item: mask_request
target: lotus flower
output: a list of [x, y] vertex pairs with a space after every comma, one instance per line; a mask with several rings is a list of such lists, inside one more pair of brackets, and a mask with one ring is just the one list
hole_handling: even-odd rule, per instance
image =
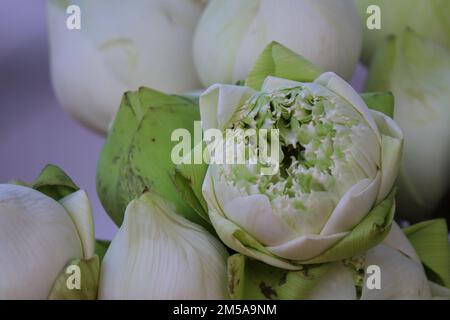
[[160, 197], [150, 193], [146, 193], [139, 198], [131, 202], [127, 208], [124, 221], [118, 233], [113, 240], [103, 260], [99, 295], [99, 299], [227, 299], [226, 274], [226, 260], [228, 255], [222, 244], [204, 229], [180, 216], [175, 211], [175, 207]]
[[398, 201], [399, 213], [404, 216], [415, 219], [431, 214], [450, 188], [450, 128], [448, 124], [450, 120], [450, 96], [448, 88], [450, 87], [450, 51], [418, 35], [410, 29], [406, 29], [399, 37], [392, 37], [381, 46], [374, 59], [369, 72], [367, 90], [391, 90], [395, 96], [395, 107], [394, 117], [405, 134], [405, 147], [399, 175], [399, 196]]

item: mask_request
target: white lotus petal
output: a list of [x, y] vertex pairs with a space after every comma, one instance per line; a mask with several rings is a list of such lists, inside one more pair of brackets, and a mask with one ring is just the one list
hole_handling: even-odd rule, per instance
[[91, 204], [87, 194], [84, 190], [80, 190], [65, 197], [59, 201], [69, 214], [77, 229], [83, 248], [83, 257], [86, 259], [90, 259], [94, 254], [95, 247], [94, 224]]
[[1, 265], [0, 280], [0, 299], [46, 299], [49, 294], [55, 280], [59, 274], [70, 260], [76, 258], [82, 258], [82, 246], [75, 226], [64, 208], [59, 203], [37, 191], [26, 187], [11, 185], [0, 185], [0, 261]]
[[380, 143], [381, 143], [381, 137], [377, 126], [374, 120], [370, 111], [365, 103], [359, 94], [344, 80], [337, 75], [332, 72], [325, 72], [317, 79], [313, 82], [325, 86], [332, 91], [339, 95], [346, 100], [363, 115], [366, 120], [374, 132], [377, 136]]
[[411, 259], [399, 251], [385, 244], [380, 244], [366, 253], [366, 268], [370, 265], [375, 265], [380, 268], [381, 276], [381, 289], [370, 289], [366, 286], [367, 280], [370, 275], [366, 274], [361, 299], [365, 300], [380, 299], [427, 299], [431, 298], [430, 288], [422, 266], [421, 264]]
[[397, 124], [390, 118], [382, 113], [375, 111], [371, 111], [377, 125], [382, 135], [381, 152], [381, 170], [382, 174], [380, 190], [377, 199], [377, 203], [384, 199], [388, 195], [392, 188], [397, 177], [398, 172], [402, 155], [403, 143], [403, 133]]
[[350, 230], [360, 222], [364, 216], [366, 216], [372, 207], [377, 195], [381, 181], [381, 175], [379, 172], [374, 179], [365, 179], [356, 184], [348, 190], [340, 200], [330, 217], [325, 226], [321, 231], [321, 235], [329, 235]]
[[422, 263], [421, 262], [414, 248], [404, 233], [400, 228], [396, 222], [393, 222], [389, 233], [383, 241], [384, 244], [389, 246], [401, 252], [406, 255], [411, 259], [418, 263]]
[[201, 227], [185, 219], [174, 212], [174, 208], [163, 200], [154, 195], [146, 194], [139, 199], [132, 201], [127, 208], [124, 222], [111, 244], [103, 261], [99, 295], [100, 299], [223, 299], [227, 297], [226, 280], [226, 262], [228, 255], [222, 244]]
[[243, 86], [223, 85], [216, 84], [207, 89], [200, 97], [200, 111], [203, 129], [206, 130], [212, 128], [223, 130], [232, 118], [237, 110], [256, 92], [248, 87]]
[[212, 0], [199, 21], [194, 40], [194, 61], [200, 78], [204, 85], [210, 85], [214, 83], [235, 83], [246, 78], [257, 58], [267, 45], [273, 41], [277, 41], [295, 52], [300, 54], [322, 69], [335, 71], [346, 78], [350, 77], [357, 63], [362, 42], [362, 32], [358, 15], [351, 0], [323, 0], [319, 2], [314, 0]]
[[450, 299], [450, 289], [435, 283], [431, 281], [429, 281], [430, 289], [431, 289], [431, 293], [434, 299]]

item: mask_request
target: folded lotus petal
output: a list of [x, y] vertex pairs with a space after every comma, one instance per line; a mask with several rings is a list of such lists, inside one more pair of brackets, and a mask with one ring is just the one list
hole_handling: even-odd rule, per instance
[[351, 272], [340, 262], [336, 262], [331, 265], [329, 270], [319, 280], [312, 291], [307, 298], [309, 300], [356, 300], [357, 296], [353, 278]]
[[339, 95], [346, 100], [363, 115], [366, 120], [372, 129], [379, 139], [379, 143], [381, 143], [381, 136], [379, 132], [378, 128], [372, 116], [370, 111], [365, 103], [361, 97], [347, 82], [333, 72], [325, 72], [317, 79], [314, 82], [322, 85]]
[[0, 185], [0, 259], [1, 263], [0, 282], [0, 299], [46, 299], [56, 278], [69, 260], [82, 257], [82, 246], [75, 226], [65, 209], [59, 203], [39, 192], [27, 187], [11, 185]]
[[244, 86], [223, 85], [215, 84], [208, 88], [200, 97], [200, 104], [201, 106], [200, 111], [203, 129], [206, 130], [212, 128], [224, 130], [239, 107], [240, 106], [255, 93], [252, 89]]
[[343, 232], [350, 230], [361, 221], [364, 216], [370, 211], [377, 196], [381, 180], [381, 175], [379, 172], [374, 179], [364, 179], [350, 188], [343, 196], [330, 216], [326, 224], [320, 234], [323, 235], [330, 235]]
[[79, 237], [82, 243], [83, 249], [83, 258], [89, 260], [94, 254], [95, 247], [94, 224], [91, 204], [87, 194], [84, 190], [80, 190], [73, 193], [60, 200], [59, 202], [66, 210], [69, 214], [77, 229]]
[[382, 176], [380, 189], [377, 198], [377, 203], [383, 200], [388, 194], [392, 188], [396, 179], [399, 168], [402, 155], [403, 145], [403, 134], [400, 128], [392, 119], [380, 112], [376, 111], [371, 111], [373, 116], [382, 136], [381, 161], [381, 168]]
[[313, 235], [301, 236], [295, 239], [289, 241], [277, 246], [273, 246], [267, 247], [271, 252], [283, 258], [293, 260], [307, 260], [316, 257], [329, 248], [337, 242], [345, 237], [349, 233], [345, 232], [344, 232], [327, 235]]
[[[181, 94], [187, 91], [198, 89], [200, 85], [192, 58], [192, 38], [199, 18], [204, 8], [204, 1], [164, 0], [136, 0], [131, 4], [116, 0], [79, 0], [72, 2], [53, 0], [48, 2], [48, 12], [50, 59], [50, 68], [54, 90], [63, 107], [84, 124], [98, 131], [105, 133], [114, 117], [120, 102], [121, 95], [126, 91], [145, 86], [173, 93]], [[77, 4], [81, 9], [81, 28], [75, 31], [65, 27], [68, 16], [66, 10], [70, 4]]]
[[228, 255], [222, 244], [205, 230], [201, 227], [176, 214], [170, 204], [154, 195], [145, 194], [140, 198], [131, 202], [127, 208], [124, 222], [116, 236], [113, 240], [103, 260], [99, 295], [100, 299], [223, 299], [227, 298], [226, 289], [226, 262]]

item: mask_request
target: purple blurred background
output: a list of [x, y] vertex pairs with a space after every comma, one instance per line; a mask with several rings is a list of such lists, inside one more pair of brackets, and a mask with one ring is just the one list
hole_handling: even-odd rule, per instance
[[[27, 181], [33, 181], [47, 163], [57, 164], [70, 175], [76, 184], [88, 192], [93, 204], [96, 238], [111, 239], [115, 233], [117, 228], [105, 213], [96, 195], [95, 182], [96, 164], [104, 139], [86, 129], [69, 117], [58, 104], [50, 85], [46, 12], [46, 0], [2, 0], [0, 8], [0, 182], [16, 179]], [[363, 67], [359, 66], [351, 82], [357, 90], [361, 90], [366, 73]]]

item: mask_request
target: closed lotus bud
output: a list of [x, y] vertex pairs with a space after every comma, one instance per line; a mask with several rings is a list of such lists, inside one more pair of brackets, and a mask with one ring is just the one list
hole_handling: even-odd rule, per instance
[[131, 202], [126, 210], [124, 222], [112, 242], [103, 260], [99, 293], [99, 299], [227, 299], [227, 286], [226, 263], [228, 255], [226, 250], [220, 242], [201, 227], [176, 214], [175, 207], [158, 196], [146, 193], [138, 199]]
[[404, 155], [402, 159], [398, 183], [399, 188], [398, 207], [398, 213], [405, 217], [417, 219], [426, 215], [430, 215], [447, 193], [450, 187], [450, 82], [450, 51], [420, 36], [409, 29], [397, 37], [391, 37], [381, 46], [374, 59], [370, 69], [367, 87], [370, 90], [387, 90], [393, 92], [395, 99], [395, 113], [394, 117], [404, 133], [405, 137]]

